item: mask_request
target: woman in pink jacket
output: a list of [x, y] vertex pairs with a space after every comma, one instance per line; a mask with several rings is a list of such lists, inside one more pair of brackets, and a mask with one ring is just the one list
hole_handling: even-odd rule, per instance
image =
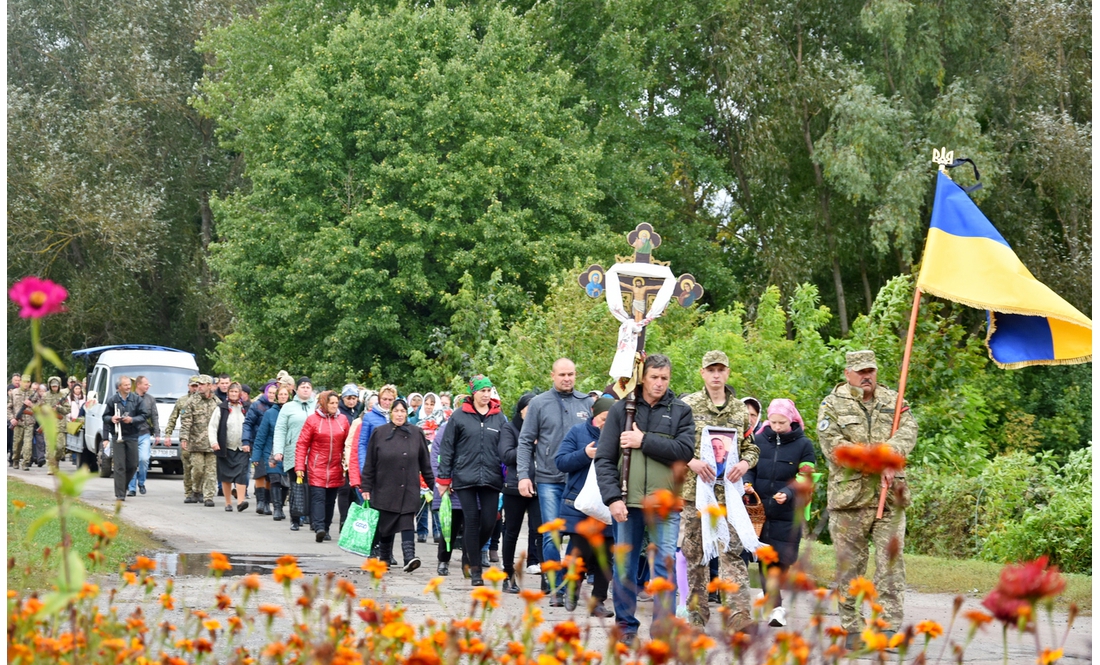
[[343, 484], [344, 473], [343, 469], [344, 447], [349, 428], [348, 420], [339, 413], [339, 396], [333, 391], [325, 391], [319, 396], [316, 411], [308, 417], [300, 433], [295, 450], [295, 470], [299, 477], [305, 472], [309, 484], [311, 515], [311, 525], [318, 543], [332, 538], [328, 533], [332, 523], [338, 491]]

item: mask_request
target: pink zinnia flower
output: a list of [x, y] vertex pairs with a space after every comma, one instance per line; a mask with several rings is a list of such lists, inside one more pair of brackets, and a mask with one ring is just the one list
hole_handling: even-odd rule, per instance
[[49, 280], [43, 280], [35, 276], [28, 276], [13, 285], [9, 291], [9, 297], [21, 307], [19, 314], [20, 318], [39, 318], [56, 313], [66, 311], [62, 303], [68, 297], [68, 292], [64, 287]]

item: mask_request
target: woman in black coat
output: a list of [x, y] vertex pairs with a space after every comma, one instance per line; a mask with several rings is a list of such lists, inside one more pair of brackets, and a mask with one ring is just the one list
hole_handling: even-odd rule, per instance
[[516, 406], [513, 419], [504, 425], [500, 435], [499, 448], [501, 460], [506, 468], [503, 492], [504, 530], [503, 539], [503, 570], [508, 576], [503, 585], [503, 592], [517, 594], [521, 591], [515, 580], [515, 552], [525, 513], [527, 517], [528, 531], [527, 565], [536, 565], [541, 563], [542, 536], [537, 532], [543, 521], [537, 496], [525, 497], [518, 490], [517, 451], [518, 439], [530, 400], [535, 396], [535, 392], [528, 392], [521, 396]]
[[395, 534], [401, 532], [405, 572], [412, 572], [422, 564], [415, 552], [415, 515], [423, 502], [420, 491], [421, 474], [429, 486], [434, 482], [428, 443], [421, 429], [407, 422], [408, 408], [403, 399], [395, 399], [390, 410], [390, 422], [374, 429], [369, 440], [367, 457], [363, 469], [361, 491], [364, 497], [380, 514], [375, 537], [380, 542], [380, 560], [391, 561]]
[[[788, 399], [774, 399], [767, 409], [768, 422], [753, 440], [760, 450], [759, 462], [744, 477], [745, 485], [751, 484], [764, 505], [766, 519], [760, 535], [761, 542], [773, 546], [780, 560], [776, 565], [784, 573], [797, 560], [802, 527], [796, 519], [796, 504], [794, 490], [791, 485], [799, 473], [809, 478], [817, 461], [812, 441], [805, 436], [802, 419], [793, 402]], [[786, 626], [786, 609], [781, 606], [782, 598], [778, 591], [770, 621], [771, 626]], [[760, 568], [762, 579], [767, 580], [767, 571], [761, 561]]]
[[[453, 490], [461, 501], [464, 515], [463, 552], [476, 553], [490, 540], [497, 521], [498, 504], [503, 484], [503, 476], [498, 445], [501, 431], [507, 420], [500, 409], [499, 400], [492, 398], [492, 383], [487, 377], [478, 374], [470, 383], [471, 398], [452, 414], [441, 443], [437, 483], [441, 493]], [[478, 557], [470, 555], [470, 576], [472, 586], [483, 586], [481, 563]]]

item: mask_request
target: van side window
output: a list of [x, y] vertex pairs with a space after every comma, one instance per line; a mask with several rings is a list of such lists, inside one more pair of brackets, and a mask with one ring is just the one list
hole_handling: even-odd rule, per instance
[[99, 396], [98, 400], [101, 404], [106, 402], [107, 398], [109, 397], [108, 390], [108, 384], [107, 379], [108, 372], [106, 368], [101, 367], [97, 370], [96, 389]]

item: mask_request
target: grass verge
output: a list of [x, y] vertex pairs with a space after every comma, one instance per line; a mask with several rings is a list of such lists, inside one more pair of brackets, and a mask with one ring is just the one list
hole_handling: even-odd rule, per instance
[[[56, 495], [51, 491], [22, 482], [9, 476], [7, 487], [7, 517], [8, 589], [23, 591], [52, 589], [60, 562], [60, 525], [55, 519], [41, 527], [29, 542], [25, 536], [31, 524], [48, 509], [56, 504]], [[110, 572], [117, 571], [120, 563], [132, 561], [138, 553], [165, 548], [164, 544], [153, 538], [150, 533], [81, 502], [82, 507], [92, 510], [106, 519], [110, 518], [119, 528], [119, 534], [104, 551], [107, 560], [95, 570]], [[91, 551], [96, 539], [87, 532], [87, 523], [75, 519], [69, 529], [74, 547], [82, 553]], [[14, 500], [27, 504], [21, 509], [15, 509]], [[46, 548], [50, 549], [49, 556], [44, 555]]]
[[[949, 559], [923, 555], [905, 554], [906, 582], [909, 589], [925, 593], [960, 594], [982, 598], [997, 585], [1003, 564], [977, 560]], [[1081, 614], [1091, 615], [1092, 585], [1091, 576], [1079, 574], [1063, 574], [1067, 581], [1065, 592], [1056, 600], [1055, 607], [1062, 610], [1067, 609], [1070, 603], [1076, 603]], [[835, 555], [833, 546], [814, 542], [811, 551], [811, 563], [816, 579], [823, 581], [835, 578]], [[872, 578], [875, 568], [873, 550], [867, 570], [867, 578]], [[802, 546], [803, 553], [808, 544], [804, 539]]]

